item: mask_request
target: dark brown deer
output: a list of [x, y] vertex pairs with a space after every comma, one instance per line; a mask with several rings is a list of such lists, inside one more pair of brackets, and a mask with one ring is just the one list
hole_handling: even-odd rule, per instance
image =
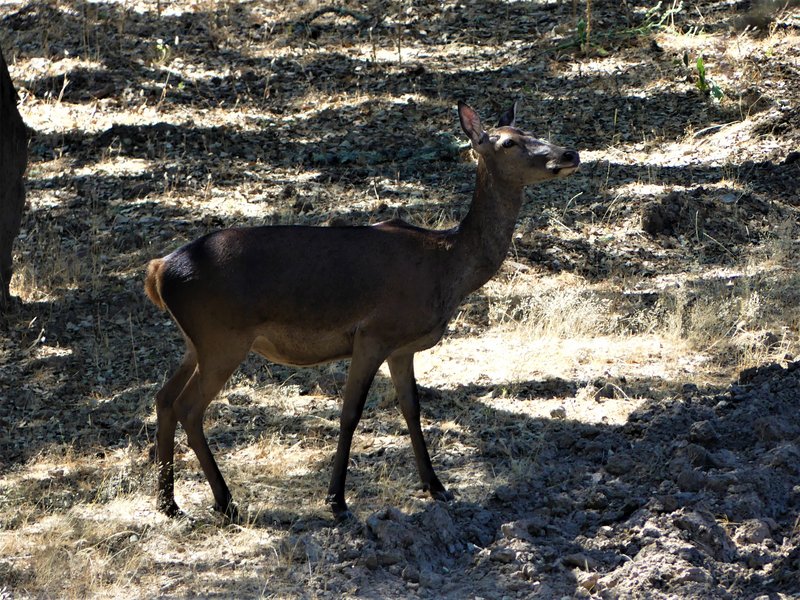
[[12, 274], [12, 249], [14, 240], [19, 232], [25, 197], [23, 178], [27, 163], [27, 130], [17, 109], [17, 94], [13, 86], [2, 52], [0, 50], [0, 312], [7, 308], [11, 299], [9, 287]]
[[210, 402], [251, 350], [277, 363], [302, 367], [351, 357], [344, 393], [337, 449], [327, 499], [337, 519], [349, 515], [345, 499], [345, 481], [352, 439], [370, 386], [380, 365], [386, 360], [409, 431], [422, 487], [438, 500], [452, 499], [434, 472], [420, 426], [420, 408], [413, 366], [414, 353], [434, 346], [444, 334], [448, 321], [465, 296], [483, 285], [498, 270], [508, 250], [526, 185], [566, 176], [579, 166], [579, 153], [543, 142], [514, 127], [516, 105], [502, 115], [497, 128], [487, 134], [475, 110], [460, 102], [459, 119], [478, 157], [476, 189], [470, 210], [460, 225], [450, 230], [425, 230], [397, 219], [369, 226], [345, 227], [273, 226], [227, 229], [208, 234], [149, 264], [144, 291], [158, 307], [168, 310], [185, 337], [186, 351], [181, 365], [156, 395], [157, 416], [158, 508], [169, 515], [181, 514], [174, 500], [174, 434], [180, 421], [213, 491], [216, 509], [233, 518], [237, 513], [231, 495], [214, 459], [203, 431], [203, 416]]

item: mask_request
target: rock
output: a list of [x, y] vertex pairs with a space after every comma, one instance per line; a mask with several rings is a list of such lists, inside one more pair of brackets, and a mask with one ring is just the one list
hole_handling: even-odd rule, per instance
[[293, 562], [299, 562], [303, 563], [307, 562], [316, 563], [322, 558], [322, 551], [319, 545], [307, 535], [302, 536], [290, 536], [281, 540], [279, 544], [278, 550], [281, 555]]
[[783, 437], [782, 425], [777, 421], [775, 417], [767, 416], [756, 419], [753, 425], [758, 439], [763, 442], [772, 442], [781, 440]]
[[420, 579], [420, 573], [418, 569], [414, 566], [408, 565], [402, 571], [401, 575], [404, 580], [409, 581], [415, 583], [419, 583]]
[[445, 580], [443, 576], [428, 570], [422, 570], [419, 574], [419, 584], [423, 587], [435, 590], [441, 588]]
[[628, 455], [621, 453], [615, 453], [606, 461], [605, 470], [612, 475], [619, 476], [629, 472], [634, 468], [634, 462]]
[[598, 567], [596, 560], [583, 553], [575, 553], [564, 556], [561, 560], [564, 565], [570, 567], [575, 567], [584, 571], [594, 570]]
[[705, 445], [715, 444], [719, 439], [719, 434], [711, 421], [704, 420], [693, 423], [690, 427], [689, 432], [689, 440], [698, 444]]
[[579, 573], [576, 577], [578, 585], [590, 592], [596, 588], [601, 576], [596, 572], [589, 573]]
[[771, 533], [769, 525], [765, 521], [757, 519], [750, 519], [738, 526], [732, 539], [739, 545], [748, 544], [761, 544], [766, 540], [771, 538]]
[[711, 575], [704, 569], [697, 567], [689, 567], [679, 574], [674, 580], [678, 583], [696, 582], [699, 583], [710, 583], [712, 579]]
[[681, 490], [687, 492], [696, 492], [701, 490], [705, 486], [706, 478], [704, 474], [694, 469], [683, 469], [678, 475], [676, 479], [676, 483]]
[[566, 419], [567, 413], [565, 406], [560, 406], [550, 411], [550, 418], [561, 420]]
[[518, 539], [526, 541], [534, 541], [528, 530], [528, 525], [526, 521], [522, 520], [523, 521], [515, 521], [503, 524], [500, 528], [502, 534], [508, 539]]
[[504, 546], [500, 546], [492, 549], [489, 556], [490, 560], [502, 563], [510, 563], [516, 560], [517, 554], [515, 550]]
[[607, 399], [613, 399], [615, 396], [616, 389], [614, 385], [610, 383], [606, 383], [606, 384], [596, 391], [594, 395], [594, 400], [597, 402], [602, 402]]

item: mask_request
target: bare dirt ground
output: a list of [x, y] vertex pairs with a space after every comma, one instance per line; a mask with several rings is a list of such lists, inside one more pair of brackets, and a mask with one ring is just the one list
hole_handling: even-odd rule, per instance
[[[799, 329], [800, 13], [795, 2], [590, 3], [550, 2], [373, 2], [325, 4], [227, 1], [101, 2], [4, 0], [0, 5], [0, 40], [21, 97], [20, 112], [33, 131], [27, 180], [29, 204], [18, 243], [12, 291], [24, 301], [0, 326], [0, 598], [76, 597], [783, 598], [800, 596], [800, 363], [796, 362]], [[141, 286], [145, 263], [210, 230], [231, 225], [274, 223], [370, 223], [397, 216], [431, 228], [454, 225], [469, 203], [474, 167], [454, 111], [457, 99], [465, 99], [490, 120], [515, 99], [521, 99], [520, 126], [582, 153], [583, 169], [569, 179], [530, 190], [507, 261], [492, 283], [466, 300], [441, 345], [417, 357], [426, 438], [440, 476], [457, 497], [451, 504], [434, 503], [419, 492], [409, 441], [386, 372], [378, 375], [353, 450], [347, 493], [357, 521], [337, 527], [323, 502], [338, 428], [338, 403], [347, 363], [297, 371], [252, 359], [240, 369], [206, 416], [210, 442], [246, 518], [230, 526], [209, 510], [212, 496], [193, 454], [178, 437], [176, 498], [194, 521], [171, 521], [154, 511], [153, 395], [180, 357], [182, 342], [172, 323], [145, 300]]]

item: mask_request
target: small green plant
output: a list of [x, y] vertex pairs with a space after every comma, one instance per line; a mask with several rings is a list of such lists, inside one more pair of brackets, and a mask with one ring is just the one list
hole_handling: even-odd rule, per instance
[[579, 19], [576, 26], [575, 43], [578, 47], [585, 50], [587, 46], [588, 40], [588, 32], [587, 21], [583, 19]]
[[712, 96], [715, 100], [719, 101], [724, 95], [723, 91], [718, 84], [717, 84], [707, 76], [703, 55], [699, 55], [696, 62], [697, 73], [698, 77], [696, 82], [696, 86], [703, 94]]
[[162, 39], [157, 39], [153, 49], [154, 56], [153, 63], [156, 65], [162, 66], [168, 63], [172, 53], [170, 46]]
[[636, 26], [606, 31], [593, 32], [592, 27], [591, 0], [586, 2], [585, 18], [578, 18], [574, 33], [570, 39], [559, 46], [559, 49], [572, 48], [577, 48], [586, 53], [590, 50], [602, 56], [607, 54], [600, 44], [604, 42], [649, 35], [655, 32], [660, 31], [668, 27], [674, 28], [674, 16], [683, 10], [683, 2], [673, 1], [672, 6], [661, 11], [663, 2], [659, 2], [646, 11], [643, 21]]

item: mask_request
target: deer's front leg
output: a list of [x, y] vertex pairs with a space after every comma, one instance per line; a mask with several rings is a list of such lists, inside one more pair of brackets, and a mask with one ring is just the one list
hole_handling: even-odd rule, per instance
[[402, 413], [407, 424], [414, 452], [417, 467], [424, 490], [428, 491], [434, 499], [444, 501], [453, 500], [453, 495], [445, 489], [435, 474], [421, 429], [419, 397], [413, 369], [413, 354], [405, 354], [398, 356], [391, 356], [387, 361]]
[[351, 516], [345, 500], [345, 484], [353, 435], [361, 417], [369, 388], [379, 367], [385, 358], [380, 345], [369, 340], [362, 334], [357, 334], [350, 366], [345, 387], [337, 448], [326, 503], [330, 505], [337, 520], [344, 520]]

